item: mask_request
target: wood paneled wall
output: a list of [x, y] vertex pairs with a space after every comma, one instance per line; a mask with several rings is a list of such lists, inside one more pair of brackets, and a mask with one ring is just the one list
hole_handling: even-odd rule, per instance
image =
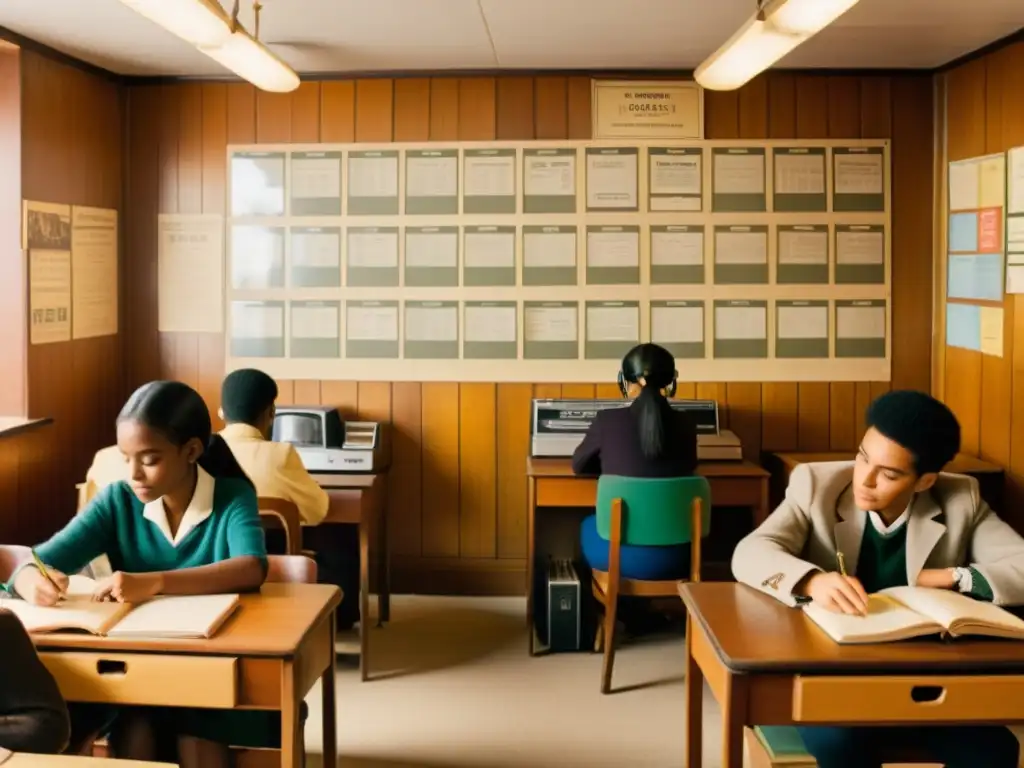
[[[945, 345], [943, 312], [936, 313], [939, 332], [935, 341], [937, 388], [946, 402], [954, 409], [961, 423], [964, 450], [1009, 468], [1007, 509], [1000, 512], [1021, 529], [1024, 524], [1024, 512], [1018, 512], [1024, 499], [1024, 296], [1006, 295], [1004, 302], [1004, 355], [1000, 358]], [[946, 73], [939, 85], [946, 93], [946, 160], [951, 161], [1002, 151], [1024, 144], [1024, 42], [1018, 42]], [[945, 255], [942, 247], [936, 249], [939, 295], [945, 296]]]
[[[261, 93], [243, 84], [198, 83], [129, 87], [125, 350], [130, 385], [159, 377], [180, 379], [196, 386], [216, 411], [224, 361], [222, 336], [157, 333], [157, 213], [224, 213], [225, 149], [227, 143], [345, 141], [415, 141], [588, 138], [591, 130], [590, 81], [586, 77], [465, 77], [308, 81], [292, 94]], [[396, 587], [421, 591], [522, 591], [526, 549], [526, 488], [523, 470], [527, 449], [529, 399], [535, 396], [615, 396], [612, 382], [584, 385], [379, 382], [370, 370], [366, 382], [281, 381], [282, 402], [320, 402], [339, 407], [346, 415], [390, 423], [393, 430], [390, 523]], [[920, 285], [932, 266], [931, 200], [933, 112], [931, 77], [836, 77], [771, 74], [734, 93], [708, 93], [706, 116], [708, 138], [893, 138], [893, 264], [894, 386], [929, 389], [931, 322], [931, 294]], [[889, 388], [889, 382], [682, 384], [681, 395], [718, 398], [727, 424], [741, 436], [746, 455], [756, 459], [762, 450], [853, 450], [858, 440], [863, 410], [871, 397]]]
[[[224, 368], [223, 339], [220, 335], [158, 334], [156, 306], [156, 216], [160, 212], [224, 213], [226, 146], [231, 143], [280, 142], [370, 142], [589, 138], [591, 127], [589, 78], [558, 76], [498, 76], [307, 81], [293, 94], [259, 93], [244, 84], [200, 83], [129, 87], [127, 134], [125, 348], [128, 383], [133, 386], [157, 377], [181, 379], [197, 387], [215, 411]], [[358, 383], [327, 381], [281, 381], [282, 401], [337, 405], [345, 414], [392, 424], [391, 532], [396, 587], [416, 591], [523, 591], [526, 548], [526, 487], [524, 475], [531, 396], [615, 396], [613, 382], [579, 385], [464, 383], [393, 383], [368, 380]], [[924, 75], [839, 77], [777, 73], [762, 77], [738, 92], [706, 95], [706, 135], [710, 138], [893, 138], [893, 226], [893, 386], [929, 389], [931, 301], [927, 280], [932, 264], [931, 202], [933, 125], [932, 78]], [[889, 382], [682, 384], [681, 395], [718, 398], [724, 419], [742, 438], [747, 456], [755, 459], [762, 449], [852, 450], [858, 441], [863, 410], [872, 397], [889, 388]]]
[[[53, 532], [74, 514], [76, 500], [75, 483], [82, 479], [94, 451], [111, 440], [114, 418], [123, 400], [124, 380], [120, 335], [27, 347], [27, 369], [23, 366], [28, 416], [54, 418], [54, 425], [0, 441], [0, 541], [35, 542]], [[122, 214], [122, 86], [30, 51], [20, 50], [20, 151], [21, 197], [33, 200], [120, 209]], [[2, 257], [23, 264], [21, 250], [10, 252], [5, 246]], [[25, 270], [21, 269], [17, 284], [26, 295]]]

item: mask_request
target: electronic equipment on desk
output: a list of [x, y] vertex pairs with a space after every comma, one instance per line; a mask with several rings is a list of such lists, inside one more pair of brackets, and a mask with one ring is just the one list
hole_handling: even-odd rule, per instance
[[[571, 399], [534, 399], [532, 403], [531, 436], [531, 456], [536, 457], [571, 457], [599, 411], [630, 406], [630, 401], [622, 399], [575, 400]], [[732, 431], [720, 429], [718, 406], [715, 400], [670, 400], [671, 408], [688, 412], [696, 424], [698, 436], [698, 459], [702, 461], [741, 461], [743, 457], [741, 441]]]
[[273, 441], [292, 443], [308, 472], [315, 473], [372, 473], [380, 470], [383, 456], [380, 424], [373, 422], [344, 422], [337, 409], [323, 406], [289, 406], [277, 408], [272, 431]]

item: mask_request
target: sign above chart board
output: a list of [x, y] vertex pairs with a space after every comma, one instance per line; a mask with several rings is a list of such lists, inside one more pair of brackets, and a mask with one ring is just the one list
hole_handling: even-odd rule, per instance
[[281, 378], [328, 380], [589, 382], [614, 379], [622, 355], [637, 342], [654, 341], [672, 350], [687, 381], [885, 381], [891, 376], [891, 241], [889, 149], [885, 140], [685, 141], [649, 140], [358, 145], [266, 145], [230, 147], [224, 302], [227, 366], [259, 368]]
[[593, 139], [645, 139], [700, 140], [704, 138], [703, 106], [703, 91], [695, 81], [612, 81], [592, 80]]

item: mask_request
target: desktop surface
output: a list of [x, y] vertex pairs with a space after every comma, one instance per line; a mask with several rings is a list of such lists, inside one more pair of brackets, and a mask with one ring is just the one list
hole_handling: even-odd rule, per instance
[[679, 591], [692, 619], [698, 622], [725, 666], [736, 672], [880, 672], [900, 670], [908, 672], [925, 670], [931, 673], [996, 672], [1003, 674], [1024, 672], [1024, 641], [959, 638], [954, 640], [925, 639], [885, 643], [840, 645], [830, 638], [797, 608], [791, 608], [748, 586], [732, 582], [681, 583]]

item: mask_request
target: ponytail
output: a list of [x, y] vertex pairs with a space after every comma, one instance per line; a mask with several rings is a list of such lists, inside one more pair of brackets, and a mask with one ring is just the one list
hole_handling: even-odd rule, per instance
[[655, 459], [661, 457], [664, 449], [666, 428], [665, 423], [670, 407], [664, 395], [655, 386], [644, 386], [635, 400], [631, 407], [636, 415], [636, 421], [641, 451], [646, 459]]
[[212, 434], [208, 441], [205, 449], [198, 460], [198, 464], [215, 479], [233, 478], [242, 480], [254, 487], [252, 481], [238, 463], [226, 441], [218, 434]]

